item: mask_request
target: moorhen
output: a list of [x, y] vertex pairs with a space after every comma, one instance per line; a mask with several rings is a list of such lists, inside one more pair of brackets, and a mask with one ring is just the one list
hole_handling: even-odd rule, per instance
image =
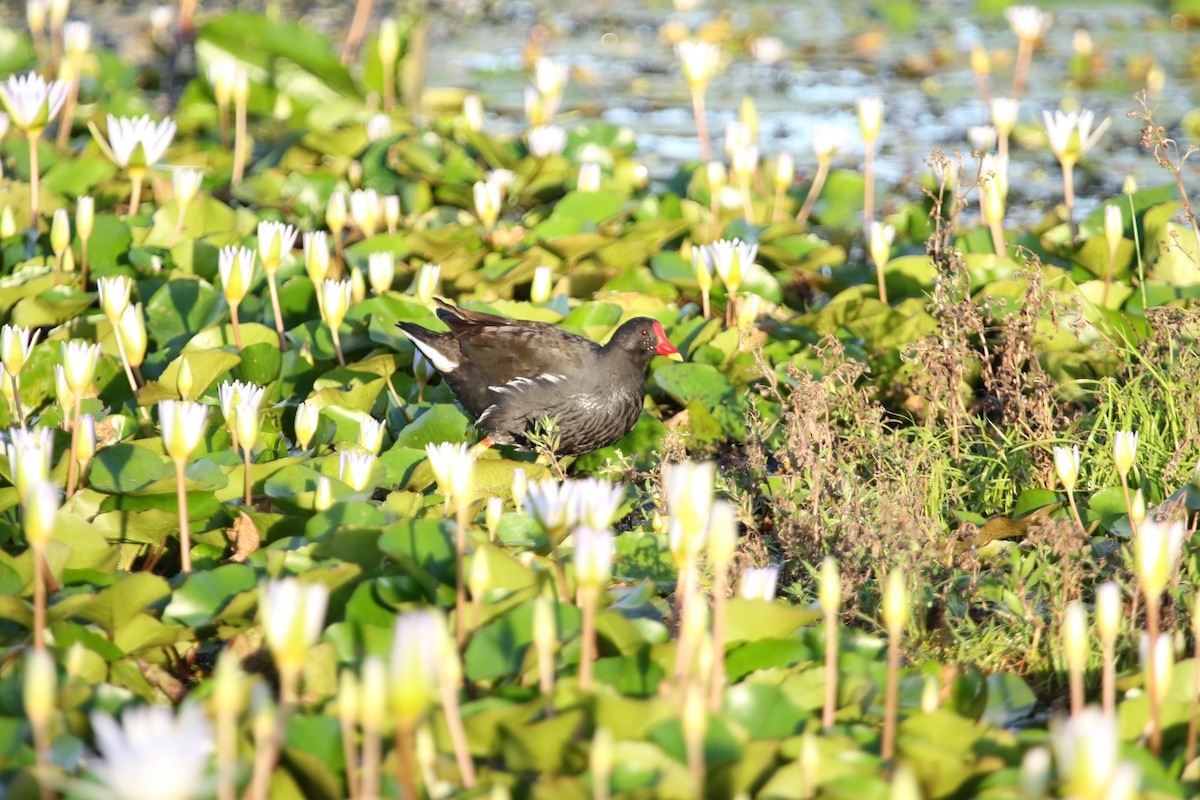
[[458, 308], [438, 300], [437, 316], [448, 326], [450, 332], [436, 332], [406, 321], [397, 324], [446, 380], [465, 410], [475, 418], [475, 425], [487, 434], [481, 445], [506, 444], [529, 448], [528, 434], [546, 417], [556, 422], [558, 455], [576, 455], [614, 444], [634, 427], [643, 406], [646, 367], [655, 354], [682, 361], [678, 350], [669, 342], [660, 323], [647, 317], [632, 318], [619, 327], [605, 346], [550, 324], [519, 320]]

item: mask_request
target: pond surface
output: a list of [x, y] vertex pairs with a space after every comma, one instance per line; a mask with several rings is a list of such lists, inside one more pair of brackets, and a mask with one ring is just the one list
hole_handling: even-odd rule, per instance
[[[961, 149], [970, 165], [966, 129], [989, 122], [967, 54], [977, 41], [991, 53], [994, 93], [1008, 95], [1016, 40], [999, 9], [979, 10], [980, 3], [957, 0], [927, 3], [920, 10], [902, 4], [754, 2], [705, 4], [681, 14], [669, 4], [619, 0], [601, 3], [526, 1], [490, 3], [453, 0], [436, 5], [431, 18], [428, 85], [466, 87], [483, 95], [493, 130], [521, 130], [527, 53], [540, 52], [570, 64], [573, 72], [560, 118], [564, 124], [596, 117], [634, 129], [643, 158], [656, 176], [670, 175], [681, 162], [699, 158], [688, 96], [668, 39], [671, 31], [706, 29], [723, 39], [726, 58], [706, 97], [715, 152], [720, 153], [722, 132], [746, 95], [757, 103], [764, 157], [791, 150], [802, 178], [813, 171], [810, 140], [813, 125], [830, 122], [854, 133], [836, 164], [856, 168], [862, 156], [853, 105], [857, 97], [875, 94], [885, 97], [885, 122], [880, 141], [879, 177], [906, 198], [913, 197], [931, 151]], [[1053, 5], [1054, 23], [1035, 55], [1029, 91], [1022, 105], [1012, 164], [1010, 216], [1035, 217], [1062, 193], [1058, 165], [1039, 137], [1042, 109], [1089, 108], [1114, 121], [1100, 146], [1085, 159], [1078, 179], [1081, 211], [1097, 198], [1118, 193], [1130, 173], [1145, 187], [1171, 181], [1140, 145], [1140, 124], [1126, 115], [1138, 107], [1132, 96], [1158, 71], [1162, 86], [1149, 94], [1158, 121], [1173, 132], [1199, 95], [1197, 38], [1185, 19], [1158, 5], [1131, 3]], [[99, 38], [142, 61], [155, 57], [147, 37], [152, 4], [125, 0], [75, 0], [72, 16], [91, 20]], [[270, 6], [333, 34], [345, 30], [351, 3], [277, 2], [204, 3], [201, 15]], [[1089, 67], [1081, 70], [1074, 43], [1083, 30], [1093, 43]], [[10, 25], [24, 24], [13, 1], [0, 18]]]

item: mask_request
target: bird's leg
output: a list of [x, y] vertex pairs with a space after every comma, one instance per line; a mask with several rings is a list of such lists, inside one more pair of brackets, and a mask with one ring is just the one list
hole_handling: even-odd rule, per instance
[[482, 455], [487, 450], [495, 444], [490, 435], [483, 438], [483, 439], [471, 448], [471, 455], [476, 458]]

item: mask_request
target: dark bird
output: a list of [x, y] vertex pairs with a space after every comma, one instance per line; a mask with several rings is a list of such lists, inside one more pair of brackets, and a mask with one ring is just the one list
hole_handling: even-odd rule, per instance
[[436, 332], [406, 321], [397, 324], [445, 379], [466, 411], [474, 417], [476, 426], [487, 433], [482, 445], [505, 444], [529, 447], [527, 434], [537, 429], [543, 418], [553, 420], [558, 437], [557, 455], [582, 454], [615, 443], [634, 427], [643, 405], [646, 368], [655, 354], [682, 361], [681, 355], [668, 340], [660, 323], [647, 317], [632, 318], [619, 327], [605, 346], [547, 323], [517, 320], [454, 307], [438, 300], [437, 316], [448, 326], [450, 332]]

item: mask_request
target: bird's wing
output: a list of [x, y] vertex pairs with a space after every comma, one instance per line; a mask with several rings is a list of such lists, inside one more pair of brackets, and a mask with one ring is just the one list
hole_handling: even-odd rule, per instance
[[489, 385], [503, 385], [520, 378], [536, 379], [544, 375], [553, 375], [568, 379], [579, 376], [594, 360], [594, 353], [600, 349], [595, 342], [549, 325], [541, 325], [537, 327], [504, 325], [500, 326], [484, 325], [454, 332], [463, 356], [471, 362], [485, 378]]

